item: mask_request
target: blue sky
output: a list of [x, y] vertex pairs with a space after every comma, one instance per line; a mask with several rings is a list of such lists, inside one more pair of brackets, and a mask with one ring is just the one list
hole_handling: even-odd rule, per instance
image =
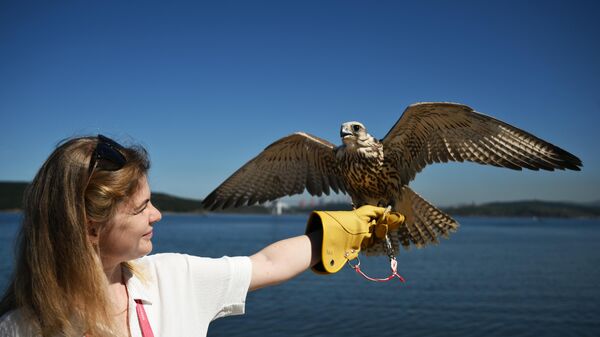
[[412, 184], [412, 188], [439, 206], [476, 202], [529, 199], [591, 201], [600, 199], [600, 160], [598, 123], [600, 110], [600, 21], [600, 5], [595, 1], [270, 1], [167, 2], [151, 1], [2, 1], [0, 9], [0, 180], [29, 181], [59, 140], [72, 136], [103, 133], [125, 143], [140, 143], [148, 148], [153, 164], [150, 181], [154, 190], [186, 197], [203, 198], [224, 179], [274, 140], [296, 131], [305, 131], [339, 144], [339, 124], [353, 119], [363, 122], [374, 136], [383, 137], [409, 104], [420, 101], [457, 101], [524, 129], [581, 157], [584, 171], [522, 172], [470, 164], [438, 164], [427, 167]]

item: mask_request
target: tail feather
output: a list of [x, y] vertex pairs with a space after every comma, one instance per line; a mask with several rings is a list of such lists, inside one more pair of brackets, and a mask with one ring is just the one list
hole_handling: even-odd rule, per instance
[[[399, 229], [400, 241], [405, 248], [409, 247], [411, 243], [419, 247], [433, 243], [438, 243], [438, 236], [448, 237], [450, 233], [456, 231], [459, 226], [458, 222], [428, 202], [407, 186], [403, 186], [400, 197], [394, 206], [393, 210], [404, 214], [406, 218], [405, 223], [406, 231]], [[409, 234], [415, 227], [420, 235]], [[405, 232], [410, 232], [406, 239], [404, 239]]]
[[[392, 210], [400, 213], [405, 216], [405, 223], [396, 231], [389, 233], [393, 247], [397, 250], [401, 244], [405, 249], [409, 249], [411, 244], [419, 248], [429, 244], [438, 244], [440, 235], [447, 238], [451, 232], [456, 231], [459, 226], [458, 222], [428, 202], [407, 186], [404, 186], [401, 191], [394, 205], [392, 205]], [[383, 244], [375, 244], [364, 252], [367, 255], [381, 255], [386, 253]]]

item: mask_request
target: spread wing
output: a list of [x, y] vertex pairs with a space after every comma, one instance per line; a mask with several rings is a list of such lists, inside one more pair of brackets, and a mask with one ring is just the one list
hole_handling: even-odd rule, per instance
[[394, 126], [382, 140], [386, 162], [396, 168], [400, 175], [401, 185], [407, 184], [427, 165], [435, 162], [468, 161], [519, 170], [526, 168], [533, 170], [545, 170], [564, 169], [579, 170], [583, 163], [576, 156], [529, 133], [494, 118], [477, 112], [468, 106], [454, 103], [417, 103], [408, 107]]
[[335, 163], [335, 145], [327, 141], [305, 133], [295, 133], [279, 140], [270, 145], [257, 156], [241, 167], [203, 200], [203, 207], [212, 210], [220, 208], [236, 207], [269, 201], [288, 195], [292, 195], [301, 193], [306, 189], [310, 194], [315, 195], [330, 194], [330, 189], [336, 192], [345, 192], [345, 187]]

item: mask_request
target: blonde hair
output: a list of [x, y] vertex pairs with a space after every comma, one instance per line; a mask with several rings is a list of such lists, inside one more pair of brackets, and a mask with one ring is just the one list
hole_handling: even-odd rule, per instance
[[98, 248], [88, 237], [88, 223], [105, 224], [115, 212], [118, 204], [136, 191], [141, 177], [147, 174], [149, 163], [147, 152], [141, 147], [128, 147], [120, 150], [126, 159], [126, 164], [118, 170], [110, 171], [97, 168], [90, 173], [89, 167], [91, 156], [98, 143], [98, 137], [81, 137], [64, 141], [57, 147], [41, 167], [25, 194], [22, 226], [19, 234], [16, 266], [13, 278], [0, 303], [0, 316], [14, 309], [19, 309], [28, 322], [37, 326], [42, 336], [90, 334], [96, 336], [114, 335], [111, 318], [113, 305], [107, 294], [107, 280], [100, 261]]

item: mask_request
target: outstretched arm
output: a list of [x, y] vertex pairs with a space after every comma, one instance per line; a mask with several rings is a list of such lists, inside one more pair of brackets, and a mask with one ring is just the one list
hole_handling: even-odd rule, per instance
[[301, 273], [318, 262], [320, 258], [322, 239], [322, 231], [317, 231], [309, 234], [286, 239], [273, 243], [250, 257], [252, 264], [252, 278], [250, 284], [250, 290], [255, 290], [264, 287], [281, 283], [290, 279]]

